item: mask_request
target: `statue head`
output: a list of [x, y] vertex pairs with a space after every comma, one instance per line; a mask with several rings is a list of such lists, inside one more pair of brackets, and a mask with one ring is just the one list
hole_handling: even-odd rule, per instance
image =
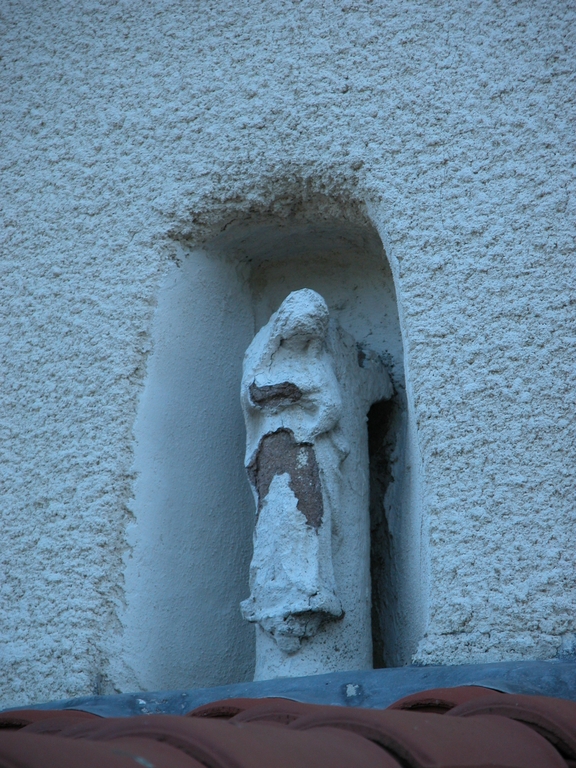
[[327, 332], [329, 319], [329, 311], [325, 301], [319, 294], [310, 289], [302, 289], [291, 293], [282, 303], [275, 316], [273, 334], [284, 347], [303, 348], [311, 341], [324, 341]]

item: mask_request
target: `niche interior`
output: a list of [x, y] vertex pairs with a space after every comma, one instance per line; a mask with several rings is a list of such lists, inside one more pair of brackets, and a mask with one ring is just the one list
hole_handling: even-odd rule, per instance
[[252, 678], [254, 661], [254, 628], [242, 620], [238, 603], [248, 595], [248, 575], [254, 524], [254, 504], [243, 466], [245, 432], [239, 398], [243, 354], [253, 337], [292, 290], [311, 288], [323, 296], [331, 313], [362, 348], [377, 353], [384, 361], [394, 385], [393, 399], [374, 404], [367, 415], [370, 461], [372, 624], [374, 667], [408, 664], [422, 631], [422, 581], [417, 456], [406, 393], [401, 329], [393, 275], [377, 229], [363, 216], [312, 216], [309, 211], [306, 216], [261, 214], [237, 218], [200, 247], [182, 239], [159, 298], [153, 332], [154, 345], [135, 430], [137, 479], [133, 511], [132, 552], [126, 570], [126, 607], [124, 615], [124, 675], [142, 688], [155, 689], [219, 684]]

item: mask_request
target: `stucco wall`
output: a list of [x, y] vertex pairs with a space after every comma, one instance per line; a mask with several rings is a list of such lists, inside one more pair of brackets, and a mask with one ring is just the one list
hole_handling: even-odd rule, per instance
[[548, 657], [571, 645], [574, 622], [575, 357], [573, 236], [574, 232], [574, 5], [563, 0], [512, 2], [453, 0], [262, 2], [121, 2], [8, 0], [2, 6], [2, 167], [4, 211], [0, 308], [2, 333], [2, 601], [0, 610], [2, 703], [13, 703], [115, 689], [126, 679], [117, 667], [125, 623], [124, 573], [132, 555], [125, 531], [134, 519], [134, 425], [147, 368], [155, 304], [180, 238], [199, 242], [233, 219], [322, 194], [328, 199], [364, 202], [382, 238], [395, 278], [407, 375], [423, 469], [426, 536], [430, 541], [427, 628], [414, 658], [422, 663]]

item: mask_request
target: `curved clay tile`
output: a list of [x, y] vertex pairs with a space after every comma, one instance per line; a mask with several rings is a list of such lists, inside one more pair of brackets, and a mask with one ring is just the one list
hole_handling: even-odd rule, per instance
[[229, 719], [238, 715], [249, 709], [257, 708], [264, 703], [283, 702], [292, 702], [292, 700], [278, 697], [271, 697], [262, 699], [246, 698], [235, 698], [219, 700], [211, 703], [200, 706], [185, 714], [186, 717], [195, 717], [216, 718]]
[[[91, 739], [93, 733], [106, 726], [110, 723], [116, 720], [116, 718], [100, 718], [97, 720], [88, 721], [84, 720], [69, 721], [61, 726], [58, 735], [64, 738], [77, 739]], [[123, 720], [126, 718], [120, 718]]]
[[91, 718], [80, 718], [68, 715], [68, 713], [60, 712], [62, 713], [53, 713], [52, 717], [39, 720], [23, 727], [21, 732], [51, 735], [61, 734], [62, 732], [71, 728], [79, 726], [83, 728], [87, 725], [89, 726], [102, 720], [98, 715]]
[[312, 768], [399, 768], [398, 763], [388, 754], [369, 741], [351, 733], [333, 731], [318, 733], [297, 733], [284, 728], [273, 728], [257, 724], [232, 724], [209, 719], [200, 719], [165, 715], [111, 719], [90, 733], [90, 741], [109, 742], [127, 738], [146, 739], [161, 742], [178, 750], [211, 768]]
[[387, 709], [425, 712], [444, 713], [455, 707], [480, 698], [484, 698], [490, 694], [497, 696], [507, 696], [508, 694], [500, 693], [488, 688], [477, 686], [461, 686], [459, 687], [430, 689], [406, 696], [391, 704]]
[[481, 715], [495, 715], [507, 717], [520, 722], [534, 729], [558, 749], [567, 759], [576, 760], [576, 702], [548, 697], [509, 694], [504, 697], [490, 695], [474, 701], [470, 701], [450, 710], [449, 715], [455, 717], [469, 717]]
[[247, 709], [229, 721], [234, 724], [252, 722], [287, 725], [298, 718], [308, 714], [317, 714], [326, 710], [329, 712], [334, 710], [334, 707], [303, 703], [285, 699], [271, 699], [263, 700], [259, 705]]
[[105, 744], [106, 748], [116, 753], [124, 753], [132, 755], [135, 762], [132, 768], [150, 768], [150, 765], [154, 768], [205, 768], [207, 767], [184, 752], [172, 746], [162, 742], [146, 738], [122, 738]]
[[477, 768], [481, 766], [491, 766], [495, 768], [566, 768], [565, 762], [554, 748], [543, 738], [526, 726], [504, 717], [484, 716], [465, 718], [450, 718], [443, 715], [389, 710], [380, 711], [339, 708], [334, 714], [307, 715], [293, 722], [288, 728], [302, 730], [330, 727], [351, 731], [377, 743], [396, 757], [401, 764], [413, 768]]
[[[2, 714], [4, 725], [0, 730], [0, 768], [206, 768], [488, 768], [576, 768], [576, 703], [547, 697], [503, 694], [473, 687], [434, 690], [403, 698], [386, 710], [306, 704], [283, 698], [223, 700], [194, 710], [189, 716], [161, 715], [103, 718], [77, 710], [18, 710]], [[425, 712], [427, 705], [443, 709], [444, 714]]]
[[28, 710], [13, 710], [0, 713], [0, 729], [17, 730], [38, 722], [50, 720], [56, 717], [77, 721], [82, 719], [99, 718], [97, 715], [79, 710], [39, 710], [32, 709]]
[[137, 748], [125, 747], [120, 745], [63, 739], [56, 736], [49, 736], [16, 732], [0, 732], [0, 765], [4, 768], [139, 768], [152, 766], [156, 768], [206, 768], [192, 760], [180, 764], [165, 762], [154, 763], [146, 754]]

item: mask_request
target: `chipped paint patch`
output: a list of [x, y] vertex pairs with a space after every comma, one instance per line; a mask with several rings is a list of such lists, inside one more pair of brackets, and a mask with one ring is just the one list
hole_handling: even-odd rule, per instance
[[287, 429], [280, 429], [275, 432], [264, 436], [261, 441], [259, 449], [253, 461], [248, 468], [249, 477], [258, 494], [258, 512], [260, 512], [263, 500], [267, 495], [273, 478], [277, 475], [285, 473], [290, 477], [289, 484], [297, 500], [297, 507], [304, 516], [308, 525], [317, 530], [323, 519], [323, 503], [319, 472], [313, 445], [309, 443], [297, 443], [291, 430]]

